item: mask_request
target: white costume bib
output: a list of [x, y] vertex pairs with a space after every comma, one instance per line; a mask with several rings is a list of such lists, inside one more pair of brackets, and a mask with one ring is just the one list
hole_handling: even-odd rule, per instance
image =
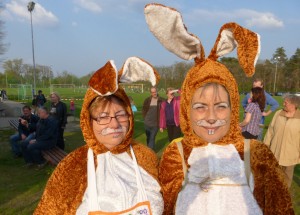
[[193, 215], [196, 214], [219, 215], [223, 214], [230, 215], [258, 215], [263, 214], [255, 199], [250, 189], [254, 187], [253, 176], [250, 177], [250, 187], [248, 186], [247, 179], [245, 175], [245, 170], [244, 163], [241, 159], [235, 147], [231, 144], [224, 146], [215, 145], [210, 143], [205, 147], [199, 147], [193, 149], [188, 160], [190, 167], [187, 176], [187, 182], [183, 187], [178, 196], [176, 204], [176, 214], [180, 215], [187, 214]]
[[[87, 214], [92, 211], [121, 212], [120, 215], [123, 212], [127, 212], [133, 208], [135, 210], [145, 210], [145, 207], [139, 207], [142, 205], [146, 205], [150, 203], [152, 214], [159, 215], [163, 213], [163, 199], [160, 193], [160, 186], [156, 180], [137, 164], [133, 150], [131, 149], [132, 159], [127, 152], [119, 154], [113, 154], [109, 152], [104, 153], [97, 156], [97, 168], [95, 173], [93, 153], [90, 148], [88, 152], [88, 186], [83, 197], [83, 201], [77, 210], [77, 215]], [[144, 186], [145, 183], [148, 186]]]

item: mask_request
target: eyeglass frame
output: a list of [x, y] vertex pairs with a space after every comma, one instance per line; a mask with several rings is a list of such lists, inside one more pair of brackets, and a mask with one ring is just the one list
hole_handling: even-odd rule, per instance
[[[129, 121], [130, 114], [129, 114], [125, 112], [124, 114], [121, 114], [113, 116], [109, 116], [110, 115], [104, 116], [99, 116], [95, 118], [96, 117], [91, 117], [92, 120], [97, 121], [95, 122], [99, 125], [106, 125], [108, 124], [113, 120], [111, 119], [115, 118], [117, 122], [121, 123], [124, 122]], [[100, 124], [100, 120], [101, 118], [105, 118], [108, 119], [108, 117], [110, 118], [109, 122], [104, 124]], [[127, 118], [127, 119], [123, 121], [119, 121], [117, 117], [123, 117], [121, 116], [126, 116]]]

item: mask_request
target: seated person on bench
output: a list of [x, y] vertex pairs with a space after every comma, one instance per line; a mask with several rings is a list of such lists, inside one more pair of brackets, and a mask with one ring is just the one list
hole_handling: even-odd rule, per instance
[[23, 114], [19, 119], [18, 132], [10, 137], [10, 143], [14, 157], [20, 157], [22, 156], [21, 149], [21, 145], [18, 141], [29, 141], [34, 138], [34, 134], [36, 130], [36, 125], [39, 119], [40, 118], [31, 113], [31, 108], [27, 105], [22, 108]]
[[40, 119], [37, 124], [35, 139], [28, 141], [22, 143], [22, 150], [23, 154], [26, 164], [28, 167], [34, 165], [32, 164], [37, 164], [38, 168], [42, 168], [48, 162], [43, 159], [41, 152], [43, 150], [48, 150], [52, 148], [56, 145], [57, 137], [57, 130], [58, 126], [57, 121], [54, 117], [50, 116], [47, 108], [43, 106], [39, 108], [38, 113]]

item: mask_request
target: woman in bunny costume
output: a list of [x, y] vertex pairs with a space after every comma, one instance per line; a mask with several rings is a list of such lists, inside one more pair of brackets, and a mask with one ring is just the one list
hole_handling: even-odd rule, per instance
[[145, 8], [145, 17], [150, 30], [155, 36], [169, 51], [186, 60], [194, 59], [195, 65], [188, 71], [182, 87], [180, 110], [180, 125], [184, 135], [183, 139], [175, 139], [165, 150], [160, 161], [159, 178], [162, 188], [165, 207], [164, 214], [256, 214], [283, 214], [294, 214], [288, 189], [284, 181], [283, 173], [271, 151], [263, 144], [255, 140], [244, 140], [239, 127], [239, 95], [237, 85], [233, 76], [223, 64], [216, 62], [218, 58], [237, 48], [239, 62], [247, 76], [253, 75], [255, 70], [255, 64], [260, 51], [260, 42], [259, 35], [234, 23], [228, 23], [222, 26], [214, 46], [209, 56], [205, 59], [204, 51], [200, 41], [197, 37], [187, 32], [182, 20], [181, 14], [176, 9], [157, 4], [148, 4]]
[[163, 214], [163, 201], [158, 180], [158, 159], [152, 150], [132, 139], [134, 126], [133, 115], [129, 99], [125, 92], [120, 86], [121, 82], [149, 81], [155, 86], [159, 79], [159, 75], [153, 67], [142, 59], [135, 57], [131, 57], [124, 64], [118, 73], [113, 61], [109, 61], [92, 76], [89, 82], [89, 88], [86, 93], [84, 100], [80, 117], [80, 123], [86, 144], [69, 154], [57, 167], [51, 176], [47, 184], [43, 195], [34, 214], [150, 214]]

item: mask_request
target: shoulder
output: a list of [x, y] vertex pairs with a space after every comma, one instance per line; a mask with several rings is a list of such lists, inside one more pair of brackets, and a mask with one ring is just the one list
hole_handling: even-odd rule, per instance
[[61, 101], [60, 100], [59, 104], [64, 107], [66, 106], [66, 103], [65, 103]]
[[81, 163], [84, 163], [84, 165], [87, 163], [87, 157], [88, 149], [87, 145], [85, 145], [78, 148], [72, 152], [67, 155], [61, 162], [62, 163], [58, 164], [66, 167], [70, 166], [70, 167], [75, 165], [76, 166], [82, 166], [83, 164]]
[[254, 107], [257, 107], [256, 103], [252, 102], [247, 105], [245, 110], [247, 111], [245, 112], [252, 111], [254, 109], [256, 108]]
[[57, 118], [51, 115], [50, 114], [48, 118], [47, 118], [49, 122], [53, 123], [57, 123]]
[[38, 121], [39, 119], [40, 118], [36, 115], [32, 114], [31, 116], [33, 120], [34, 121]]
[[[48, 181], [44, 191], [43, 195], [35, 212], [39, 212], [36, 214], [43, 214], [45, 208], [51, 214], [57, 214], [62, 212], [62, 210], [65, 210], [66, 205], [76, 205], [80, 203], [87, 183], [87, 146], [84, 146], [77, 149], [68, 155], [61, 161], [55, 169]], [[62, 202], [67, 203], [62, 207]], [[60, 211], [58, 210], [63, 209]]]
[[58, 180], [62, 182], [69, 180], [72, 178], [77, 178], [81, 176], [79, 175], [83, 175], [86, 174], [87, 158], [87, 154], [88, 148], [87, 146], [83, 146], [79, 148], [70, 153], [59, 163], [54, 172], [52, 177], [56, 178], [52, 180]]
[[151, 98], [152, 97], [147, 97], [144, 101], [144, 103], [149, 102], [149, 101]]
[[271, 95], [265, 91], [264, 92], [265, 96], [267, 97], [271, 97]]
[[172, 163], [180, 161], [181, 164], [181, 156], [178, 147], [178, 143], [183, 141], [181, 140], [183, 139], [182, 137], [174, 140], [168, 145], [164, 151], [161, 159], [161, 163], [168, 163], [172, 164]]
[[273, 153], [272, 152], [268, 147], [268, 146], [261, 142], [256, 140], [251, 140], [250, 150], [251, 154], [251, 164], [254, 164], [254, 166], [259, 167], [261, 167], [265, 165], [276, 165], [277, 163], [276, 158], [275, 158]]
[[151, 175], [156, 179], [158, 179], [158, 159], [154, 151], [146, 146], [140, 143], [136, 142], [135, 141], [132, 145], [138, 164]]
[[158, 159], [155, 152], [151, 149], [145, 145], [142, 144], [138, 142], [134, 141], [134, 143], [132, 145], [133, 149], [137, 159], [144, 162], [154, 162], [154, 163], [158, 162]]
[[164, 98], [159, 96], [158, 99], [159, 102], [162, 102], [166, 100]]

